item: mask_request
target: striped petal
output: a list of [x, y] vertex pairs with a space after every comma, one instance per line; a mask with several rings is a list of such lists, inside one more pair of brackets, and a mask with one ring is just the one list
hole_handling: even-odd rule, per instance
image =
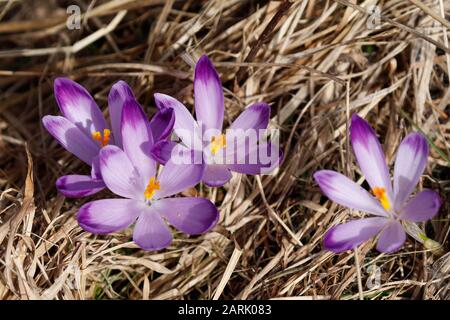
[[355, 114], [352, 117], [350, 131], [352, 145], [358, 164], [373, 191], [376, 188], [382, 188], [386, 191], [389, 203], [393, 203], [392, 187], [384, 153], [379, 141], [374, 131], [367, 122]]
[[51, 135], [68, 151], [89, 165], [91, 165], [93, 158], [97, 156], [100, 148], [89, 137], [70, 121], [61, 116], [44, 116], [42, 120], [44, 126]]
[[334, 171], [328, 170], [321, 170], [314, 173], [314, 178], [318, 184], [323, 194], [324, 194], [329, 198], [339, 204], [349, 208], [362, 211], [376, 215], [388, 217], [388, 213], [383, 208], [377, 200], [373, 197], [363, 188], [343, 175]]
[[87, 90], [77, 83], [67, 78], [57, 78], [54, 82], [54, 92], [56, 100], [63, 115], [74, 124], [88, 136], [97, 131], [101, 132], [108, 127], [103, 115], [97, 104]]
[[389, 221], [389, 219], [377, 217], [355, 220], [332, 227], [325, 235], [323, 241], [325, 249], [338, 253], [353, 249], [362, 243], [377, 235]]
[[426, 165], [429, 152], [428, 144], [425, 138], [419, 133], [411, 133], [403, 140], [398, 149], [394, 170], [394, 186], [395, 208], [396, 211], [400, 211], [405, 204], [406, 201], [418, 183]]
[[204, 130], [215, 129], [221, 131], [222, 129], [224, 113], [224, 99], [222, 85], [218, 74], [212, 63], [205, 54], [203, 55], [196, 64], [194, 80], [195, 110], [197, 121], [202, 123]]
[[400, 218], [406, 220], [414, 222], [424, 222], [434, 217], [438, 212], [441, 205], [441, 201], [438, 193], [434, 191], [430, 190], [424, 190], [420, 192], [406, 204], [401, 211]]

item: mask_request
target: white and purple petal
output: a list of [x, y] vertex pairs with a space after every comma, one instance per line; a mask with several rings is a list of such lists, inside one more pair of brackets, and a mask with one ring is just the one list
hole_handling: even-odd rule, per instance
[[434, 217], [438, 212], [441, 205], [441, 200], [438, 193], [432, 190], [427, 189], [420, 192], [413, 197], [402, 209], [400, 214], [400, 218], [406, 220], [414, 222], [424, 222]]
[[215, 164], [217, 165], [211, 164], [207, 164], [205, 167], [204, 173], [202, 179], [203, 182], [207, 185], [211, 187], [217, 187], [222, 186], [226, 183], [232, 178], [232, 174], [228, 168], [227, 165]]
[[230, 170], [238, 173], [255, 175], [268, 174], [274, 170], [275, 168], [279, 166], [282, 160], [283, 154], [280, 148], [276, 144], [268, 142], [260, 143], [253, 146], [249, 146], [249, 150], [244, 149], [242, 145], [240, 150], [238, 149], [233, 158], [233, 163], [227, 165]]
[[122, 114], [121, 130], [123, 141], [123, 149], [133, 165], [139, 172], [144, 185], [146, 185], [151, 177], [154, 177], [156, 173], [156, 163], [150, 153], [153, 146], [153, 139], [149, 123], [140, 105], [133, 99], [129, 99], [124, 102]]
[[372, 190], [376, 188], [383, 188], [387, 193], [390, 203], [393, 203], [393, 195], [388, 168], [387, 167], [384, 153], [379, 141], [374, 131], [367, 122], [354, 113], [351, 120], [350, 135], [353, 148], [358, 164], [362, 171]]
[[333, 252], [338, 253], [353, 249], [362, 243], [377, 235], [390, 220], [385, 218], [377, 217], [368, 218], [355, 220], [342, 224], [337, 225], [333, 227], [325, 234], [323, 242], [325, 249]]
[[51, 135], [67, 150], [89, 165], [91, 165], [93, 158], [97, 156], [100, 148], [74, 124], [62, 116], [52, 116], [48, 115], [43, 117], [42, 121], [44, 126]]
[[244, 110], [233, 122], [230, 127], [231, 130], [237, 129], [241, 129], [246, 130], [250, 129], [258, 131], [267, 129], [268, 124], [270, 119], [270, 107], [267, 103], [261, 102], [250, 105]]
[[153, 138], [155, 142], [163, 140], [168, 138], [171, 134], [174, 126], [175, 120], [175, 111], [171, 108], [162, 108], [153, 116], [150, 122], [150, 126]]
[[135, 226], [133, 234], [133, 239], [135, 243], [145, 250], [159, 250], [165, 248], [171, 244], [172, 240], [172, 235], [169, 229], [158, 212], [149, 207], [141, 213], [139, 217]]
[[373, 197], [363, 188], [343, 175], [337, 172], [329, 170], [321, 170], [314, 173], [314, 178], [318, 184], [321, 190], [327, 197], [341, 205], [354, 209], [362, 211], [376, 215], [388, 217], [388, 213], [384, 210], [379, 201]]
[[398, 149], [394, 170], [394, 186], [395, 210], [400, 211], [405, 204], [407, 199], [417, 185], [426, 165], [429, 151], [428, 143], [424, 137], [419, 133], [411, 133], [403, 140]]
[[406, 239], [406, 234], [403, 227], [399, 221], [393, 220], [387, 224], [381, 232], [377, 244], [377, 250], [384, 253], [391, 253], [396, 251], [400, 249], [403, 245]]
[[156, 210], [162, 216], [166, 218], [169, 223], [182, 232], [192, 235], [200, 234], [208, 231], [215, 226], [219, 218], [218, 210], [212, 202], [204, 198], [186, 197], [182, 197], [180, 198], [170, 198], [158, 200], [152, 205], [152, 209]]
[[179, 144], [173, 141], [166, 140], [162, 140], [154, 144], [151, 150], [151, 156], [157, 161], [162, 164], [166, 164], [169, 159], [171, 158], [172, 154], [172, 152], [177, 145], [179, 145]]
[[92, 195], [102, 190], [106, 187], [102, 180], [96, 180], [92, 179], [90, 175], [66, 175], [57, 179], [56, 184], [58, 191], [67, 197], [74, 198], [79, 198]]
[[178, 162], [176, 157], [171, 157], [162, 170], [160, 175], [157, 177], [160, 184], [160, 189], [155, 192], [154, 198], [159, 199], [174, 195], [198, 184], [201, 180], [205, 169], [205, 165], [200, 163], [200, 164], [191, 163], [187, 164]]
[[121, 124], [121, 120], [123, 107], [125, 100], [135, 100], [134, 94], [128, 84], [124, 81], [120, 80], [113, 85], [109, 93], [108, 98], [108, 107], [111, 121], [111, 125], [115, 143], [117, 146], [122, 147]]
[[108, 127], [104, 117], [98, 106], [92, 97], [86, 89], [77, 83], [67, 78], [57, 78], [54, 82], [54, 92], [56, 100], [63, 115], [80, 129], [88, 136], [97, 131], [101, 132]]
[[87, 231], [96, 234], [106, 234], [119, 231], [126, 228], [134, 222], [144, 209], [145, 204], [135, 200], [127, 199], [103, 199], [87, 203], [80, 208], [77, 214], [77, 219], [80, 226]]
[[100, 169], [103, 180], [108, 188], [117, 195], [127, 198], [144, 200], [144, 195], [145, 185], [142, 178], [136, 168], [132, 164], [125, 152], [116, 146], [106, 146], [100, 150]]
[[205, 54], [203, 55], [196, 64], [194, 80], [195, 110], [197, 121], [202, 123], [204, 130], [213, 129], [222, 130], [224, 111], [224, 99], [222, 85], [218, 74], [212, 63]]
[[170, 108], [174, 110], [175, 116], [175, 121], [173, 129], [175, 133], [182, 141], [185, 145], [192, 149], [201, 150], [203, 149], [203, 143], [201, 138], [202, 136], [201, 131], [193, 117], [186, 107], [180, 102], [174, 98], [164, 94], [156, 93], [154, 96], [156, 104], [159, 109]]

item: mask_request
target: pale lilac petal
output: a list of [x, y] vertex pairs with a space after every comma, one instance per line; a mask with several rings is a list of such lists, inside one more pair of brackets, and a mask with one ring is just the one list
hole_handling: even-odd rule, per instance
[[117, 195], [127, 198], [144, 200], [144, 193], [145, 187], [142, 178], [125, 153], [125, 152], [116, 146], [106, 146], [100, 150], [100, 168], [103, 180], [108, 188]]
[[166, 164], [167, 162], [171, 157], [173, 149], [178, 145], [176, 142], [172, 141], [164, 140], [162, 140], [153, 145], [153, 146], [151, 150], [151, 156], [157, 161], [162, 164]]
[[350, 134], [354, 152], [359, 166], [361, 169], [372, 190], [380, 187], [385, 189], [390, 203], [393, 203], [393, 196], [389, 173], [386, 163], [385, 155], [378, 139], [374, 131], [367, 122], [354, 113], [351, 121]]
[[259, 131], [267, 128], [270, 118], [270, 106], [264, 102], [260, 102], [251, 105], [244, 110], [235, 120], [231, 125], [229, 129], [241, 129], [246, 130], [251, 129]]
[[48, 116], [43, 117], [42, 121], [44, 126], [51, 135], [67, 150], [89, 165], [91, 165], [92, 160], [98, 154], [99, 148], [97, 145], [76, 126], [72, 122], [61, 116]]
[[93, 158], [91, 165], [91, 178], [94, 180], [102, 180], [101, 172], [100, 167], [100, 163], [99, 156], [97, 156]]
[[56, 186], [59, 192], [63, 194], [64, 196], [72, 198], [79, 198], [87, 196], [92, 195], [104, 189], [106, 184], [101, 180], [92, 180], [91, 176], [85, 175], [66, 175], [59, 178], [56, 182]]
[[224, 99], [222, 85], [218, 73], [211, 62], [206, 55], [203, 55], [196, 64], [194, 80], [195, 109], [197, 121], [202, 122], [204, 130], [215, 129], [222, 130], [224, 111]]
[[378, 217], [354, 220], [349, 222], [332, 227], [325, 235], [323, 241], [325, 249], [338, 253], [353, 249], [362, 243], [377, 235], [389, 221], [389, 219]]
[[196, 149], [201, 150], [203, 147], [201, 136], [201, 131], [193, 117], [186, 107], [180, 102], [174, 98], [164, 94], [156, 93], [154, 96], [156, 104], [159, 109], [168, 108], [172, 108], [175, 113], [175, 121], [173, 129], [176, 134], [182, 141], [185, 145], [192, 149]]
[[200, 234], [210, 230], [215, 226], [219, 218], [218, 210], [212, 202], [204, 198], [186, 197], [181, 198], [169, 198], [156, 201], [151, 207], [161, 215], [166, 218], [169, 223], [182, 232], [192, 235]]
[[144, 184], [146, 185], [150, 178], [155, 176], [156, 172], [156, 163], [150, 154], [151, 149], [153, 145], [153, 140], [149, 123], [140, 105], [134, 99], [130, 99], [125, 101], [122, 113], [121, 131], [123, 140], [123, 149], [133, 165], [139, 172]]
[[162, 108], [153, 116], [150, 122], [150, 126], [153, 138], [155, 142], [166, 139], [171, 135], [174, 126], [175, 120], [175, 111], [171, 108]]
[[204, 164], [189, 164], [177, 163], [176, 158], [171, 157], [162, 170], [157, 180], [160, 182], [160, 190], [157, 190], [154, 195], [155, 199], [161, 199], [178, 193], [195, 186], [201, 181], [205, 168]]
[[358, 210], [376, 215], [388, 217], [388, 215], [381, 205], [378, 200], [373, 197], [363, 188], [343, 175], [337, 172], [329, 170], [321, 170], [314, 173], [314, 178], [318, 184], [323, 194], [324, 194], [329, 198], [339, 204], [349, 208]]
[[441, 201], [438, 193], [432, 190], [427, 189], [420, 192], [413, 198], [404, 207], [401, 212], [400, 217], [402, 219], [414, 222], [423, 222], [428, 220], [434, 217], [438, 212], [441, 205]]
[[106, 234], [122, 230], [126, 228], [136, 220], [136, 219], [143, 210], [144, 204], [138, 201], [129, 199], [103, 199], [87, 203], [80, 208], [77, 214], [77, 219], [80, 226], [87, 231], [96, 234]]
[[125, 101], [130, 99], [135, 100], [134, 94], [128, 84], [124, 81], [120, 80], [113, 85], [109, 93], [108, 98], [108, 106], [110, 117], [112, 130], [116, 146], [122, 147], [121, 125], [121, 121], [123, 106]]
[[133, 234], [133, 239], [135, 243], [145, 250], [157, 250], [162, 249], [170, 245], [172, 241], [172, 235], [166, 224], [158, 213], [150, 207], [139, 216]]
[[230, 170], [244, 174], [258, 175], [267, 174], [271, 172], [280, 165], [283, 155], [281, 150], [276, 144], [264, 142], [250, 147], [245, 156], [240, 155], [246, 151], [245, 149], [236, 153], [232, 164], [227, 165]]
[[396, 159], [394, 171], [394, 187], [395, 209], [397, 211], [401, 211], [402, 207], [404, 206], [407, 199], [417, 185], [426, 165], [429, 151], [428, 144], [425, 138], [419, 133], [411, 133], [403, 140], [398, 149]]
[[391, 253], [396, 251], [400, 249], [403, 245], [406, 239], [406, 234], [403, 227], [399, 221], [392, 220], [381, 232], [378, 241], [377, 246], [377, 250], [384, 253]]
[[86, 89], [77, 83], [67, 78], [57, 78], [54, 82], [54, 94], [61, 111], [64, 116], [89, 136], [94, 132], [98, 131], [103, 132], [104, 129], [108, 127], [103, 115], [95, 101]]
[[206, 166], [202, 180], [205, 184], [211, 187], [217, 187], [222, 186], [226, 183], [232, 178], [232, 174], [226, 165], [206, 165]]

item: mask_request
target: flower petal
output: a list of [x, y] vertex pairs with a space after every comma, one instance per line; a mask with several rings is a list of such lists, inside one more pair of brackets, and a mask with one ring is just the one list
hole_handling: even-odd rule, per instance
[[419, 179], [425, 168], [427, 161], [429, 150], [427, 140], [419, 133], [411, 133], [403, 140], [398, 149], [394, 170], [394, 188], [395, 210], [400, 211], [405, 204], [407, 199], [414, 189], [419, 181]]
[[382, 208], [381, 204], [364, 189], [360, 186], [343, 175], [334, 171], [328, 170], [321, 170], [314, 173], [314, 178], [318, 184], [323, 194], [324, 194], [329, 198], [339, 204], [349, 208], [362, 211], [376, 215], [388, 217], [387, 212]]
[[390, 203], [393, 203], [392, 188], [389, 174], [384, 153], [379, 141], [374, 131], [367, 122], [354, 113], [351, 120], [350, 134], [354, 152], [359, 166], [372, 189], [377, 188], [385, 188]]
[[192, 149], [202, 150], [203, 146], [201, 138], [201, 131], [193, 117], [186, 107], [180, 102], [174, 98], [164, 94], [156, 93], [154, 96], [156, 103], [159, 109], [167, 108], [171, 108], [175, 111], [175, 116], [174, 131], [176, 134], [182, 141], [185, 145]]
[[177, 163], [175, 158], [171, 157], [162, 170], [158, 178], [160, 185], [160, 190], [157, 190], [154, 195], [155, 199], [161, 199], [178, 193], [196, 185], [201, 181], [205, 168], [204, 164], [189, 164]]
[[128, 199], [103, 199], [100, 200], [89, 202], [82, 206], [77, 213], [77, 219], [80, 226], [87, 231], [96, 234], [106, 234], [122, 230], [126, 228], [135, 221], [135, 220], [143, 210], [143, 205], [139, 201]]
[[133, 165], [139, 172], [144, 184], [146, 185], [151, 177], [154, 177], [156, 173], [156, 163], [150, 154], [153, 144], [153, 140], [149, 123], [142, 109], [135, 99], [128, 99], [124, 104], [122, 115], [121, 130], [123, 141], [123, 149]]
[[67, 150], [89, 165], [91, 165], [92, 160], [98, 153], [99, 147], [76, 126], [72, 122], [61, 116], [52, 116], [48, 115], [43, 117], [42, 121], [44, 126], [51, 135]]
[[135, 226], [133, 234], [133, 239], [135, 243], [139, 245], [142, 249], [147, 250], [157, 250], [162, 249], [170, 245], [172, 241], [172, 235], [170, 231], [165, 223], [161, 217], [156, 211], [149, 207], [148, 209], [144, 211], [139, 217]]
[[215, 226], [219, 218], [218, 210], [212, 202], [204, 198], [186, 197], [181, 198], [174, 198], [162, 199], [155, 202], [152, 208], [158, 211], [160, 215], [161, 215], [167, 219], [169, 223], [182, 232], [192, 235], [200, 234], [210, 230]]
[[400, 217], [402, 219], [414, 222], [423, 222], [428, 220], [434, 217], [438, 212], [441, 205], [441, 201], [438, 193], [432, 190], [427, 189], [420, 192], [413, 198], [404, 207], [401, 212]]
[[256, 103], [251, 105], [244, 110], [235, 120], [231, 125], [229, 129], [242, 129], [246, 130], [250, 129], [257, 130], [262, 130], [267, 129], [268, 124], [270, 119], [270, 107], [267, 103], [262, 102]]
[[205, 54], [203, 55], [196, 64], [194, 80], [195, 109], [197, 121], [202, 122], [204, 130], [215, 129], [222, 130], [224, 111], [224, 99], [222, 85], [218, 74], [212, 63]]
[[394, 221], [389, 222], [381, 232], [378, 241], [377, 246], [377, 250], [384, 253], [391, 253], [396, 251], [400, 249], [403, 245], [406, 239], [406, 234], [403, 227], [399, 221], [392, 220]]
[[144, 191], [145, 187], [142, 178], [125, 153], [125, 152], [116, 146], [107, 146], [101, 149], [99, 158], [102, 177], [106, 185], [111, 191], [120, 196], [133, 199], [144, 199]]
[[155, 142], [168, 138], [172, 132], [174, 126], [175, 120], [175, 111], [171, 108], [162, 108], [153, 116], [150, 122], [150, 126], [153, 138]]
[[135, 100], [134, 94], [128, 84], [124, 81], [120, 80], [113, 85], [109, 93], [108, 98], [108, 107], [111, 120], [111, 125], [116, 146], [122, 147], [121, 124], [122, 111], [123, 107], [125, 101], [130, 99]]
[[95, 180], [90, 177], [92, 176], [84, 175], [66, 175], [57, 179], [56, 184], [57, 189], [65, 196], [71, 198], [79, 198], [87, 196], [92, 195], [104, 189], [106, 184], [101, 180]]
[[343, 252], [354, 248], [378, 234], [389, 221], [388, 219], [379, 217], [374, 217], [370, 218], [354, 220], [333, 227], [325, 234], [323, 242], [326, 249], [336, 253]]
[[151, 156], [157, 161], [162, 164], [166, 164], [167, 162], [171, 157], [173, 149], [178, 145], [176, 142], [172, 141], [164, 140], [162, 140], [153, 145], [153, 146], [151, 150]]
[[89, 136], [94, 132], [98, 131], [103, 132], [104, 129], [108, 128], [103, 115], [95, 101], [86, 89], [77, 83], [67, 78], [57, 78], [54, 82], [54, 92], [56, 100], [63, 115], [74, 124]]
[[222, 186], [226, 183], [232, 178], [232, 174], [226, 165], [206, 165], [206, 166], [202, 180], [205, 184], [211, 187], [217, 187]]
[[241, 155], [246, 151], [244, 150], [236, 153], [237, 157], [232, 161], [236, 163], [227, 165], [230, 170], [244, 174], [249, 174], [256, 175], [267, 174], [271, 172], [280, 165], [283, 154], [280, 148], [276, 144], [264, 142], [250, 147], [250, 149], [245, 156]]

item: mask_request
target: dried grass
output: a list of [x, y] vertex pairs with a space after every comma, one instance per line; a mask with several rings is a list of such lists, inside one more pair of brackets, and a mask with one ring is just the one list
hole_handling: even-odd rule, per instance
[[[365, 1], [323, 0], [286, 1], [222, 0], [203, 1], [151, 0], [76, 1], [84, 11], [81, 30], [68, 30], [65, 26], [67, 1], [1, 1], [0, 11], [0, 299], [357, 299], [361, 294], [367, 299], [449, 299], [449, 191], [450, 125], [448, 121], [450, 96], [449, 79], [450, 61], [448, 41], [450, 7], [448, 1], [369, 0]], [[176, 232], [175, 241], [168, 249], [158, 252], [144, 252], [131, 242], [130, 231], [108, 236], [95, 236], [81, 230], [74, 219], [77, 208], [88, 200], [69, 200], [57, 194], [54, 184], [57, 177], [66, 173], [88, 170], [83, 164], [63, 150], [43, 129], [40, 120], [43, 115], [58, 113], [52, 90], [52, 81], [56, 75], [66, 75], [81, 83], [91, 91], [101, 106], [105, 108], [109, 87], [119, 79], [127, 80], [150, 116], [155, 110], [152, 93], [161, 92], [173, 95], [193, 107], [192, 81], [194, 61], [203, 53], [208, 53], [220, 72], [226, 96], [226, 120], [231, 121], [249, 103], [264, 100], [272, 105], [272, 127], [281, 129], [280, 140], [287, 156], [276, 175], [260, 177], [236, 176], [223, 188], [213, 190], [204, 186], [188, 192], [208, 197], [220, 208], [221, 218], [217, 227], [210, 233], [194, 238]], [[427, 227], [428, 234], [443, 245], [444, 256], [434, 255], [410, 238], [399, 253], [388, 255], [378, 254], [370, 241], [358, 249], [360, 269], [356, 268], [354, 252], [337, 255], [322, 250], [321, 242], [324, 232], [331, 226], [350, 219], [350, 212], [324, 198], [312, 179], [313, 172], [320, 168], [336, 169], [361, 180], [346, 138], [346, 124], [350, 112], [357, 112], [370, 121], [379, 135], [391, 165], [399, 142], [411, 130], [422, 129], [434, 146], [421, 184], [439, 191], [444, 202], [439, 215]], [[370, 4], [382, 6], [381, 29], [369, 30], [367, 10]], [[381, 286], [371, 288], [376, 270], [375, 265], [381, 268]], [[357, 274], [361, 276], [361, 290], [357, 283]]]

